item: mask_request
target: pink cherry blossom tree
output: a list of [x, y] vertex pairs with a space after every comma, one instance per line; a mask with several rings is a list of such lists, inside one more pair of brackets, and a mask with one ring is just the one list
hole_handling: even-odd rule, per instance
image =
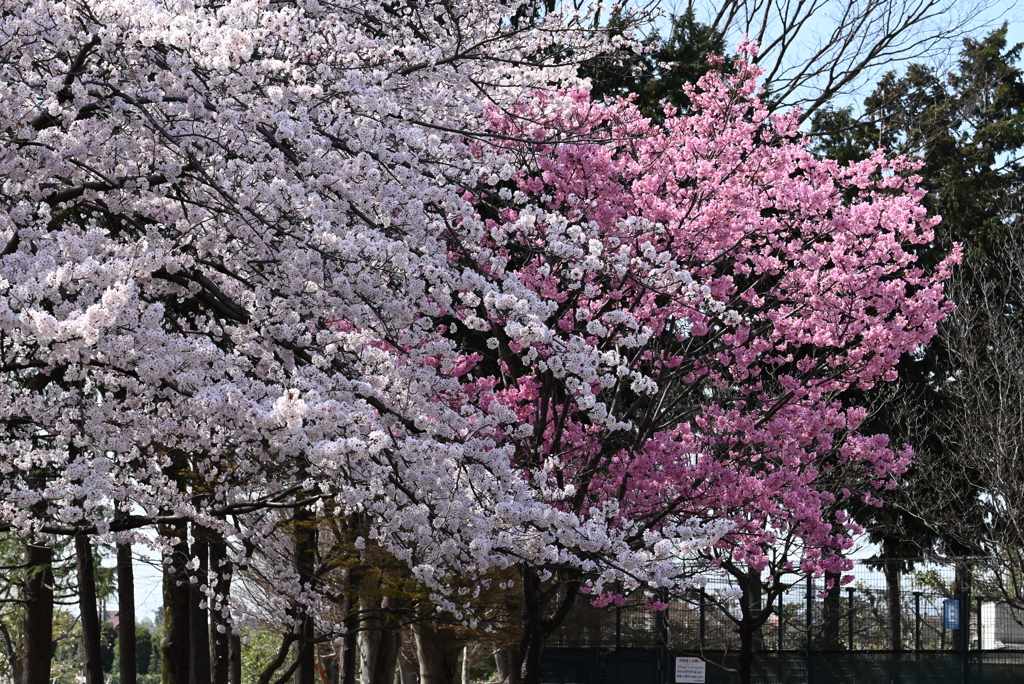
[[[544, 12], [521, 1], [415, 5], [403, 3], [101, 0], [72, 2], [4, 0], [0, 54], [0, 159], [4, 180], [0, 201], [0, 400], [2, 524], [44, 550], [48, 535], [95, 535], [94, 541], [128, 543], [134, 530], [157, 529], [156, 546], [167, 555], [166, 604], [227, 609], [218, 589], [276, 522], [264, 510], [314, 520], [323, 502], [370, 519], [370, 536], [396, 555], [453, 610], [457, 604], [444, 596], [446, 575], [516, 562], [577, 564], [584, 544], [617, 559], [637, 553], [621, 534], [585, 529], [575, 513], [553, 505], [512, 461], [504, 435], [517, 416], [447, 399], [464, 391], [450, 371], [466, 354], [436, 326], [452, 295], [477, 278], [450, 261], [453, 243], [474, 242], [483, 224], [464, 191], [475, 186], [482, 165], [504, 170], [513, 156], [497, 147], [471, 151], [472, 140], [490, 133], [483, 102], [507, 108], [529, 91], [573, 80], [573, 61], [592, 54], [598, 41], [587, 18], [571, 9]], [[279, 584], [295, 601], [283, 613], [306, 646], [319, 600], [307, 562], [278, 553]], [[165, 680], [184, 680], [191, 626], [168, 619]], [[30, 645], [31, 680], [47, 681], [48, 639], [43, 628]], [[216, 568], [203, 558], [210, 543], [219, 548]], [[537, 312], [517, 312], [519, 325], [531, 326]], [[299, 680], [311, 678], [307, 646]], [[310, 538], [297, 557], [316, 553]]]
[[[594, 103], [583, 90], [544, 95], [512, 112], [492, 116], [503, 147], [518, 153], [521, 172], [476, 196], [493, 213], [482, 241], [458, 254], [463, 263], [483, 262], [489, 278], [521, 286], [519, 298], [479, 297], [467, 290], [455, 312], [459, 323], [481, 333], [488, 348], [472, 359], [478, 379], [501, 407], [514, 410], [522, 426], [507, 437], [516, 447], [515, 462], [538, 480], [558, 507], [620, 530], [634, 547], [672, 556], [678, 525], [713, 519], [730, 528], [701, 555], [759, 595], [767, 571], [767, 602], [744, 601], [736, 620], [744, 645], [740, 681], [749, 681], [753, 633], [771, 613], [771, 600], [803, 574], [839, 573], [851, 567], [843, 555], [859, 531], [844, 510], [854, 496], [874, 504], [909, 462], [910, 449], [893, 449], [885, 436], [859, 434], [866, 410], [840, 402], [843, 391], [893, 379], [899, 356], [928, 341], [950, 308], [941, 291], [956, 254], [929, 273], [915, 264], [914, 245], [929, 242], [936, 219], [926, 217], [912, 162], [879, 154], [847, 168], [813, 158], [797, 130], [797, 113], [770, 117], [758, 97], [757, 69], [740, 58], [731, 77], [713, 71], [688, 93], [694, 108], [684, 116], [670, 110], [663, 128], [642, 119], [629, 102]], [[542, 643], [573, 598], [582, 576], [569, 572], [558, 605], [523, 627], [524, 681], [530, 681]], [[549, 302], [546, 318], [526, 328], [507, 314], [538, 297]], [[541, 601], [538, 568], [522, 566], [526, 606]], [[612, 563], [598, 580], [588, 579], [584, 590], [602, 591], [613, 576], [629, 575], [630, 567]], [[645, 585], [638, 576], [632, 585], [655, 589], [672, 585], [666, 577]]]
[[[741, 62], [738, 77], [709, 76], [692, 96], [694, 112], [652, 127], [628, 103], [594, 104], [573, 76], [572, 63], [596, 49], [587, 18], [569, 9], [540, 14], [532, 3], [370, 4], [337, 0], [196, 2], [0, 0], [5, 40], [0, 47], [0, 378], [0, 519], [38, 549], [54, 534], [126, 544], [136, 530], [153, 529], [166, 562], [165, 598], [170, 608], [245, 613], [224, 595], [231, 573], [287, 522], [311, 530], [324, 509], [363, 516], [369, 538], [403, 561], [449, 612], [466, 611], [447, 578], [518, 566], [527, 613], [520, 670], [535, 683], [543, 639], [580, 589], [687, 587], [700, 549], [723, 566], [763, 569], [780, 538], [801, 541], [804, 573], [830, 568], [854, 529], [836, 511], [850, 495], [873, 496], [905, 462], [883, 442], [855, 432], [863, 413], [835, 398], [846, 388], [889, 379], [899, 354], [929, 339], [946, 309], [941, 291], [948, 263], [928, 274], [915, 267], [911, 249], [931, 236], [909, 163], [876, 157], [849, 169], [812, 159], [797, 136], [794, 117], [768, 117], [757, 98], [755, 73]], [[312, 643], [340, 632], [323, 619], [316, 579], [317, 536], [295, 534], [290, 549], [274, 549], [267, 570], [287, 600], [271, 606], [302, 648], [292, 667], [301, 682], [312, 681]], [[187, 681], [189, 640], [203, 632], [173, 610], [165, 639], [165, 682]], [[856, 472], [849, 494], [821, 486], [829, 469]], [[50, 648], [37, 640], [29, 663], [44, 669]], [[549, 611], [542, 585], [554, 577], [556, 605]]]

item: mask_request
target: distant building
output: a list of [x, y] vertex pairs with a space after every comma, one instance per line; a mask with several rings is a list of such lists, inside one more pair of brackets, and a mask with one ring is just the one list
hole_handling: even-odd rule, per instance
[[1018, 610], [1004, 604], [987, 602], [982, 604], [981, 615], [981, 648], [990, 650], [995, 649], [1024, 649], [1024, 611]]
[[116, 629], [119, 625], [119, 611], [115, 610], [109, 611], [105, 610], [100, 612], [100, 616], [101, 622], [108, 622]]

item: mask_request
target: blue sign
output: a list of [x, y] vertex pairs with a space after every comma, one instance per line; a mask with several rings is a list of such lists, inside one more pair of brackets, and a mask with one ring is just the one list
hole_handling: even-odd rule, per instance
[[960, 629], [959, 618], [959, 601], [955, 599], [945, 599], [943, 605], [944, 623], [945, 629]]

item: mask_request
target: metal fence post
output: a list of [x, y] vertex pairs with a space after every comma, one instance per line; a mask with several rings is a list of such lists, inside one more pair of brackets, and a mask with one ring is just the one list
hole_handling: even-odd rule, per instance
[[970, 678], [969, 665], [970, 613], [970, 598], [969, 583], [964, 580], [961, 585], [961, 589], [958, 608], [959, 618], [959, 628], [961, 656], [961, 670], [962, 684], [968, 684]]
[[663, 646], [667, 649], [670, 645], [670, 612], [671, 600], [667, 589], [662, 591], [661, 600], [666, 606], [662, 614], [663, 626], [662, 631], [662, 635]]
[[920, 652], [922, 648], [921, 633], [921, 591], [914, 591], [915, 609], [915, 650]]
[[979, 652], [982, 648], [983, 641], [982, 640], [983, 636], [982, 613], [982, 605], [983, 601], [982, 597], [978, 597], [975, 599], [976, 603], [978, 620], [977, 625], [978, 648]]
[[706, 649], [706, 595], [704, 589], [702, 588], [700, 593], [699, 608], [699, 628], [700, 646], [702, 651]]
[[805, 614], [806, 636], [806, 660], [807, 684], [812, 684], [813, 680], [812, 668], [813, 638], [812, 632], [813, 618], [813, 578], [808, 574], [806, 582], [806, 601]]
[[854, 599], [855, 588], [847, 588], [848, 596], [848, 650], [853, 651], [854, 649], [854, 616], [855, 612]]
[[778, 621], [777, 627], [778, 637], [777, 651], [783, 651], [784, 630], [783, 609], [783, 592], [780, 592], [778, 599], [777, 615]]
[[615, 646], [616, 650], [621, 649], [622, 645], [622, 630], [621, 607], [616, 603], [615, 613], [616, 625]]
[[656, 617], [659, 621], [659, 637], [660, 643], [659, 647], [660, 659], [660, 665], [663, 669], [663, 675], [661, 678], [662, 684], [669, 684], [673, 681], [672, 674], [672, 659], [670, 649], [670, 628], [669, 613], [671, 601], [667, 590], [662, 590], [658, 595], [660, 600], [665, 606], [664, 610], [656, 612]]

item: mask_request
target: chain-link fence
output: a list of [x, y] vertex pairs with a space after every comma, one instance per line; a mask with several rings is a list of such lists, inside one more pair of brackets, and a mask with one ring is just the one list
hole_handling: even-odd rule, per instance
[[[1024, 679], [1022, 660], [1014, 654], [992, 651], [969, 651], [965, 659], [961, 653], [946, 651], [895, 652], [868, 651], [813, 653], [809, 659], [806, 653], [790, 651], [761, 651], [754, 657], [752, 681], [756, 684], [1020, 684]], [[546, 652], [540, 679], [547, 684], [671, 684], [673, 680], [673, 653], [649, 649], [610, 649], [552, 649]], [[738, 659], [735, 653], [704, 652], [708, 664], [705, 673], [705, 684], [735, 684]]]
[[[777, 681], [866, 682], [867, 672], [875, 672], [879, 682], [961, 682], [973, 666], [977, 683], [1003, 681], [998, 673], [1014, 672], [1010, 681], [1024, 682], [1024, 614], [985, 594], [985, 578], [972, 576], [969, 570], [935, 564], [901, 560], [857, 565], [851, 584], [829, 588], [823, 578], [807, 578], [772, 599], [771, 616], [752, 634], [756, 661], [767, 671], [754, 681]], [[651, 611], [644, 597], [627, 597], [622, 605], [597, 608], [582, 600], [548, 641], [549, 649], [596, 649], [603, 652], [643, 650], [679, 655], [694, 654], [720, 664], [733, 660], [741, 644], [736, 622], [740, 616], [739, 589], [723, 579], [670, 601], [667, 611]], [[959, 677], [925, 675], [925, 671], [957, 672]], [[814, 681], [814, 672], [821, 670], [821, 676]]]
[[[823, 578], [807, 578], [773, 599], [772, 614], [754, 635], [757, 650], [864, 650], [919, 651], [961, 650], [965, 638], [969, 649], [1000, 650], [1024, 650], [1024, 614], [976, 590], [973, 594], [958, 590], [955, 568], [919, 563], [914, 571], [899, 573], [898, 584], [887, 580], [883, 561], [857, 566], [852, 583], [829, 590]], [[628, 597], [622, 605], [597, 608], [582, 600], [548, 642], [557, 647], [647, 648], [666, 647], [675, 650], [734, 650], [740, 647], [736, 621], [740, 617], [738, 588], [724, 580], [714, 580], [704, 587], [672, 601], [666, 611], [650, 611], [645, 596]], [[966, 633], [961, 635], [960, 622], [968, 625]], [[966, 598], [966, 611], [959, 604]]]

